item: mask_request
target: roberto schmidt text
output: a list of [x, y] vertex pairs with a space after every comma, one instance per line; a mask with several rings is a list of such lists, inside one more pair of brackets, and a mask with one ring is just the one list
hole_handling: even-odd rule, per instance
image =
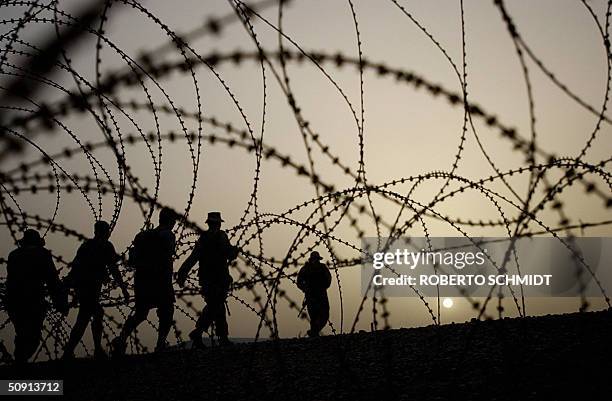
[[550, 286], [550, 282], [552, 275], [548, 274], [516, 275], [498, 275], [464, 274], [440, 275], [433, 274], [427, 275], [423, 274], [414, 276], [408, 275], [400, 275], [396, 277], [383, 277], [380, 273], [373, 276], [372, 281], [375, 286], [412, 286], [416, 285], [423, 286], [470, 286], [474, 285], [481, 286], [485, 285], [512, 286], [524, 285], [527, 286]]

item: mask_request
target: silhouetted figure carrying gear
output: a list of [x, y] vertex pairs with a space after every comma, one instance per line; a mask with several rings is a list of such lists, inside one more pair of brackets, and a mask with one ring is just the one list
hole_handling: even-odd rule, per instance
[[297, 282], [297, 287], [305, 293], [305, 300], [310, 320], [310, 329], [307, 334], [311, 337], [315, 337], [319, 336], [320, 331], [325, 327], [329, 318], [329, 303], [327, 295], [327, 290], [331, 284], [331, 275], [326, 265], [321, 262], [322, 258], [318, 252], [314, 250], [311, 254], [307, 262], [298, 273]]
[[237, 257], [238, 249], [230, 244], [227, 234], [220, 229], [223, 221], [219, 212], [210, 212], [206, 221], [210, 228], [202, 233], [192, 252], [182, 265], [177, 274], [177, 282], [183, 287], [190, 270], [195, 264], [199, 262], [199, 284], [206, 304], [196, 324], [195, 328], [189, 335], [194, 347], [203, 348], [202, 335], [210, 326], [214, 322], [217, 335], [221, 345], [227, 345], [232, 344], [228, 339], [228, 329], [225, 304], [227, 296], [233, 280], [229, 272], [229, 263]]
[[91, 320], [91, 329], [94, 345], [94, 358], [105, 358], [106, 354], [102, 348], [103, 320], [104, 313], [100, 301], [102, 286], [109, 280], [109, 271], [116, 283], [121, 289], [126, 302], [129, 302], [129, 294], [117, 266], [118, 256], [113, 245], [109, 240], [110, 234], [110, 225], [104, 221], [97, 221], [94, 226], [94, 237], [83, 242], [79, 248], [71, 266], [71, 270], [65, 281], [66, 285], [74, 289], [80, 306], [76, 321], [64, 350], [63, 359], [73, 359], [74, 351], [82, 337], [88, 324]]
[[65, 315], [68, 311], [67, 296], [62, 286], [50, 252], [44, 247], [45, 243], [36, 230], [27, 229], [17, 248], [8, 255], [7, 271], [6, 308], [15, 329], [15, 346], [14, 357], [16, 362], [24, 363], [34, 354], [39, 345], [47, 307], [45, 286], [52, 299], [56, 309]]
[[166, 339], [173, 322], [174, 306], [175, 298], [172, 279], [173, 271], [173, 259], [175, 252], [175, 236], [172, 231], [177, 219], [175, 212], [168, 208], [163, 208], [159, 215], [159, 226], [153, 229], [149, 229], [141, 232], [135, 237], [132, 249], [130, 250], [128, 263], [135, 268], [134, 283], [135, 307], [132, 314], [127, 319], [118, 337], [113, 340], [113, 356], [119, 356], [125, 353], [126, 343], [129, 336], [147, 317], [150, 310], [156, 307], [159, 320], [159, 325], [156, 352], [166, 347]]

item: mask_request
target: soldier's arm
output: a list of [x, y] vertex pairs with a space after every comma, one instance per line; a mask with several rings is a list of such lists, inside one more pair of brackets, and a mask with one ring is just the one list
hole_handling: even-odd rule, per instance
[[175, 253], [176, 246], [176, 242], [175, 237], [173, 233], [169, 233], [168, 235], [163, 235], [162, 237], [163, 247], [164, 249], [162, 250], [164, 259], [172, 261]]
[[81, 257], [83, 251], [82, 250], [84, 246], [85, 242], [84, 242], [82, 243], [81, 243], [77, 249], [77, 250], [73, 259], [69, 264], [71, 267], [77, 264], [78, 264], [79, 261]]
[[177, 273], [177, 279], [178, 283], [182, 286], [185, 282], [190, 270], [198, 262], [199, 258], [200, 246], [199, 247], [200, 242], [198, 241], [195, 246], [191, 253], [188, 257], [183, 263], [179, 269]]
[[122, 289], [122, 291], [127, 288], [127, 287], [122, 277], [118, 268], [118, 264], [115, 262], [111, 264], [110, 264], [108, 268], [111, 275], [116, 285]]
[[61, 282], [51, 254], [49, 251], [45, 250], [45, 258], [44, 267], [45, 283], [50, 294], [56, 309], [62, 313], [67, 313], [68, 307], [67, 294]]
[[238, 247], [232, 245], [229, 240], [226, 233], [224, 231], [223, 233], [224, 243], [225, 253], [227, 256], [227, 260], [231, 262], [232, 261], [236, 259], [238, 255]]
[[110, 259], [110, 263], [108, 267], [110, 273], [115, 283], [121, 290], [123, 295], [127, 302], [129, 298], [129, 293], [127, 289], [127, 286], [122, 277], [118, 268], [119, 254], [118, 256], [114, 248], [111, 243], [109, 250], [110, 254], [111, 254]]
[[45, 283], [48, 289], [52, 294], [57, 292], [61, 285], [57, 271], [54, 263], [52, 257], [51, 253], [45, 250], [44, 255], [44, 269]]
[[331, 274], [328, 267], [324, 263], [323, 268], [324, 266], [325, 280], [325, 288], [329, 288], [331, 285], [331, 281], [332, 279]]
[[67, 276], [64, 278], [64, 282], [67, 287], [74, 287], [76, 283], [76, 279], [75, 277], [76, 273], [77, 267], [80, 262], [85, 246], [85, 241], [79, 247], [72, 261], [69, 265], [70, 269]]
[[302, 267], [298, 273], [297, 279], [296, 281], [297, 285], [300, 290], [304, 291], [306, 286], [304, 274], [304, 267]]

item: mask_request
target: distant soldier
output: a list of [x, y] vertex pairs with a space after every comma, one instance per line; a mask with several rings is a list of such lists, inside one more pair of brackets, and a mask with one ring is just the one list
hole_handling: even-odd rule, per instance
[[310, 320], [310, 329], [307, 334], [311, 337], [315, 337], [319, 336], [320, 331], [325, 327], [329, 318], [329, 303], [327, 295], [327, 290], [331, 284], [331, 275], [326, 265], [320, 262], [322, 258], [318, 252], [314, 250], [311, 254], [307, 262], [298, 273], [297, 282], [297, 287], [305, 293], [305, 300]]
[[175, 236], [172, 231], [178, 217], [170, 208], [164, 208], [160, 211], [158, 227], [140, 232], [135, 238], [129, 256], [129, 264], [135, 268], [134, 288], [135, 302], [135, 307], [132, 314], [127, 319], [118, 337], [112, 341], [114, 357], [124, 354], [128, 337], [147, 317], [150, 310], [156, 307], [159, 320], [158, 338], [155, 350], [159, 351], [166, 347], [166, 339], [173, 322], [174, 305], [175, 299], [172, 279], [173, 269], [173, 259], [175, 252]]
[[109, 279], [109, 271], [116, 283], [121, 289], [126, 302], [129, 302], [129, 294], [117, 266], [118, 256], [113, 245], [109, 240], [110, 234], [110, 225], [104, 221], [97, 221], [94, 226], [94, 238], [84, 241], [79, 248], [72, 264], [72, 268], [66, 280], [67, 285], [75, 289], [80, 306], [76, 321], [64, 350], [63, 359], [73, 359], [74, 351], [82, 337], [88, 324], [91, 320], [91, 329], [94, 345], [94, 358], [105, 358], [106, 354], [102, 348], [103, 320], [104, 313], [100, 301], [102, 287]]
[[227, 345], [232, 344], [228, 339], [228, 329], [225, 305], [227, 295], [233, 281], [229, 271], [229, 263], [237, 257], [238, 252], [237, 248], [231, 245], [226, 233], [220, 229], [223, 221], [219, 212], [210, 212], [206, 221], [209, 228], [203, 232], [190, 255], [185, 261], [177, 273], [177, 282], [183, 287], [190, 270], [195, 264], [199, 262], [199, 284], [206, 304], [196, 324], [195, 328], [189, 335], [194, 347], [203, 348], [202, 335], [210, 326], [214, 322], [217, 335], [221, 345]]
[[65, 315], [68, 310], [66, 293], [63, 289], [50, 252], [44, 247], [45, 243], [38, 232], [32, 229], [26, 230], [18, 248], [9, 254], [7, 268], [7, 281], [6, 306], [8, 314], [15, 328], [15, 346], [14, 357], [16, 362], [25, 363], [35, 352], [39, 345], [46, 313], [45, 288], [50, 294], [56, 309]]

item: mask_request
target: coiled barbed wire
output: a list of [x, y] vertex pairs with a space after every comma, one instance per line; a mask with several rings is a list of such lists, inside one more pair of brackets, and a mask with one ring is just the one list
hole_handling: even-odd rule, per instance
[[[578, 184], [603, 203], [602, 211], [612, 207], [612, 185], [608, 158], [593, 163], [586, 157], [594, 142], [612, 122], [606, 114], [611, 80], [609, 30], [610, 0], [603, 24], [586, 1], [582, 3], [600, 34], [607, 57], [607, 75], [603, 105], [597, 110], [559, 79], [526, 42], [502, 0], [493, 1], [515, 49], [525, 86], [531, 132], [526, 137], [468, 97], [469, 38], [463, 1], [459, 2], [461, 62], [455, 61], [440, 40], [403, 5], [394, 0], [388, 1], [444, 56], [462, 90], [459, 94], [414, 72], [367, 59], [367, 38], [360, 29], [360, 5], [350, 0], [345, 3], [356, 47], [342, 50], [358, 57], [307, 50], [285, 29], [284, 14], [296, 0], [264, 1], [252, 4], [228, 0], [232, 13], [220, 18], [207, 17], [203, 25], [185, 33], [177, 33], [144, 5], [131, 0], [105, 0], [93, 2], [82, 14], [72, 15], [59, 0], [3, 1], [0, 7], [19, 16], [1, 19], [0, 74], [5, 84], [0, 85], [0, 207], [6, 234], [16, 243], [23, 228], [36, 227], [46, 236], [62, 235], [76, 244], [88, 235], [64, 224], [58, 215], [62, 205], [78, 196], [86, 203], [93, 221], [109, 215], [113, 230], [120, 224], [127, 204], [136, 206], [142, 215], [142, 228], [150, 225], [155, 209], [172, 206], [182, 218], [177, 228], [177, 262], [190, 252], [202, 228], [192, 216], [199, 180], [208, 173], [201, 168], [202, 156], [224, 145], [230, 150], [241, 149], [254, 158], [250, 196], [236, 224], [226, 230], [241, 250], [239, 259], [231, 265], [236, 276], [230, 299], [257, 320], [254, 337], [257, 342], [264, 328], [272, 339], [280, 337], [279, 309], [285, 307], [306, 319], [301, 303], [291, 296], [297, 272], [313, 249], [326, 250], [338, 292], [338, 321], [330, 319], [331, 334], [343, 333], [348, 316], [351, 333], [363, 324], [366, 301], [371, 298], [371, 329], [391, 327], [390, 301], [381, 289], [368, 287], [350, 318], [340, 272], [359, 266], [374, 250], [364, 251], [359, 244], [373, 226], [379, 252], [418, 227], [423, 233], [431, 250], [429, 219], [444, 223], [451, 231], [472, 241], [471, 228], [498, 228], [510, 239], [544, 234], [555, 238], [572, 252], [573, 231], [610, 226], [611, 219], [573, 223], [561, 197], [564, 190]], [[437, 170], [375, 183], [366, 174], [366, 139], [374, 136], [365, 129], [368, 94], [365, 88], [386, 77], [464, 110], [453, 161]], [[529, 59], [562, 92], [598, 119], [576, 156], [560, 156], [546, 150], [539, 141]], [[333, 149], [303, 111], [294, 84], [297, 67], [312, 65], [336, 92], [351, 115], [358, 153], [356, 170]], [[263, 211], [260, 200], [265, 160], [275, 160], [281, 169], [292, 170], [315, 194], [285, 210]], [[270, 90], [276, 82], [304, 144], [307, 163], [303, 164], [268, 141]], [[108, 20], [127, 9], [160, 31], [167, 41], [153, 50], [131, 56], [109, 32]], [[191, 167], [186, 202], [180, 207], [163, 203], [162, 177], [169, 160], [165, 150], [176, 144], [184, 145]], [[254, 61], [261, 74], [261, 107], [258, 118], [249, 114], [232, 83], [220, 72], [226, 63], [247, 69], [246, 61]], [[199, 68], [210, 72], [238, 113], [243, 129], [206, 112], [209, 102]], [[475, 119], [498, 132], [501, 142], [524, 157], [525, 164], [504, 171], [487, 151]], [[178, 317], [173, 325], [174, 341], [183, 342], [182, 330], [196, 320], [197, 281], [192, 275], [183, 289], [176, 288]], [[69, 320], [51, 311], [47, 314], [43, 343], [35, 358], [58, 358], [70, 327]], [[474, 220], [441, 212], [443, 202], [459, 199], [469, 192], [491, 205], [498, 218]], [[103, 291], [105, 341], [107, 345], [131, 310], [113, 286], [107, 285]], [[241, 26], [249, 39], [242, 44], [255, 50], [198, 52], [192, 43], [205, 36], [223, 37], [234, 22]], [[469, 134], [495, 174], [472, 178], [458, 173]], [[71, 59], [75, 42], [95, 38], [94, 80]], [[486, 306], [497, 295], [497, 317], [504, 317], [504, 293], [493, 288], [482, 301], [464, 296], [477, 319], [492, 318]], [[290, 244], [282, 256], [272, 257], [265, 236], [279, 227], [293, 230]], [[332, 72], [354, 66], [358, 74], [358, 102], [354, 102]], [[54, 196], [53, 212], [46, 218], [30, 211], [27, 199], [46, 193]], [[428, 298], [412, 288], [433, 324], [442, 324], [440, 297]], [[143, 162], [128, 155], [140, 145], [144, 146], [154, 187], [143, 184], [146, 178], [131, 166]], [[192, 93], [172, 97], [168, 81], [176, 74], [188, 76]], [[51, 27], [55, 36], [42, 47], [24, 34], [33, 26]], [[611, 303], [606, 289], [586, 261], [578, 253], [575, 266], [594, 280], [609, 308]], [[70, 127], [70, 119], [91, 117], [96, 140]], [[520, 317], [527, 315], [527, 304], [521, 287], [516, 293], [511, 287], [508, 296]], [[344, 188], [317, 164], [320, 156], [331, 162], [333, 170], [354, 183]], [[133, 271], [125, 263], [129, 245], [121, 251], [120, 272], [133, 291]], [[277, 34], [277, 49], [264, 46], [258, 28], [268, 28]], [[427, 201], [414, 199], [417, 189], [430, 184], [440, 185]], [[52, 249], [61, 277], [67, 273], [70, 258]], [[148, 352], [138, 332], [130, 338], [131, 353]], [[47, 152], [41, 145], [52, 136], [65, 145], [62, 151]], [[382, 214], [377, 205], [384, 201], [400, 207], [395, 217]], [[35, 93], [51, 88], [61, 95], [52, 101], [39, 101]], [[525, 177], [528, 189], [523, 194], [509, 182], [513, 176]], [[104, 72], [109, 51], [121, 61], [123, 66]], [[560, 223], [550, 224], [538, 214], [547, 208], [556, 212]], [[73, 170], [71, 161], [84, 158], [88, 169]], [[262, 12], [278, 7], [276, 24]], [[513, 251], [513, 267], [520, 273], [521, 258]], [[66, 73], [71, 79], [55, 79], [51, 71]], [[588, 310], [588, 302], [583, 293], [579, 310]], [[509, 269], [505, 264], [492, 263], [496, 269]], [[352, 235], [339, 233], [346, 224]], [[503, 194], [497, 187], [507, 188], [512, 197]], [[147, 320], [148, 329], [156, 329], [155, 322]], [[538, 198], [539, 185], [544, 185], [544, 195]], [[0, 330], [6, 330], [8, 320], [4, 319]], [[112, 153], [113, 163], [102, 155]], [[41, 156], [31, 158], [33, 149]]]

